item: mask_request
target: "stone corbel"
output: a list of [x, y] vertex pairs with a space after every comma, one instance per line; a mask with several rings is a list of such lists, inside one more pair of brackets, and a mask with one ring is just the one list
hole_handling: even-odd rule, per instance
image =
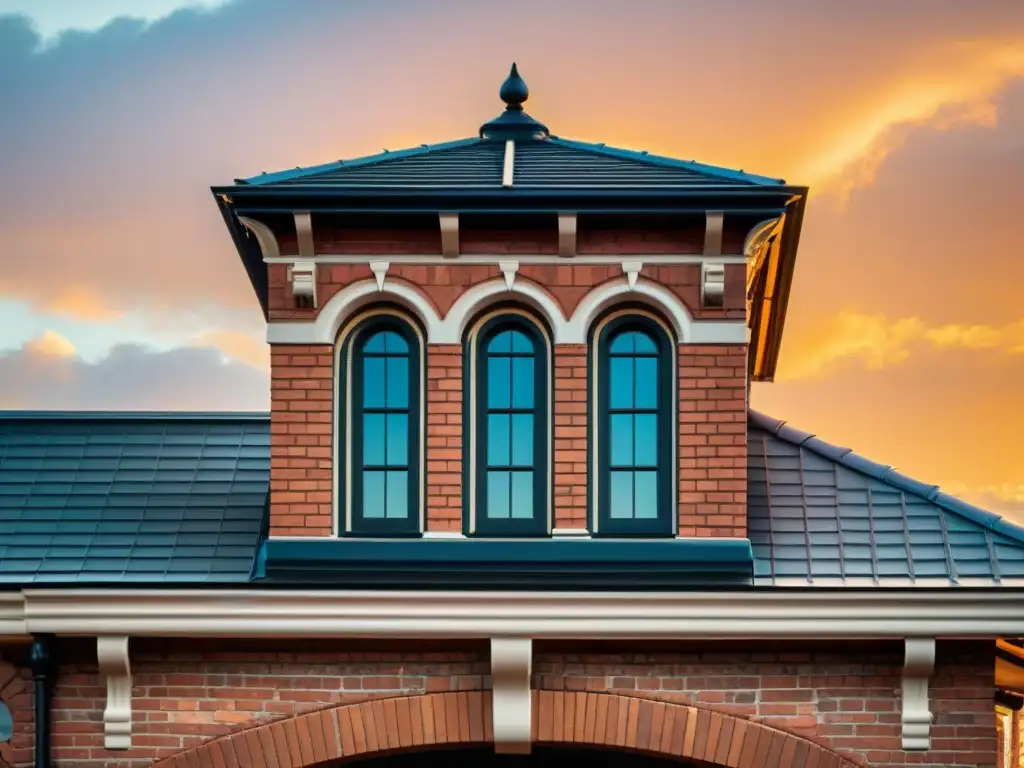
[[497, 262], [504, 279], [507, 289], [511, 291], [513, 288], [515, 277], [519, 267], [519, 262], [514, 260], [504, 261], [505, 260]]
[[128, 636], [98, 636], [97, 641], [97, 654], [99, 670], [105, 681], [107, 693], [106, 705], [103, 714], [105, 749], [131, 749], [132, 681], [129, 661]]
[[376, 280], [377, 286], [379, 291], [383, 291], [386, 275], [389, 269], [390, 263], [386, 261], [374, 261], [369, 263], [369, 267]]
[[702, 266], [701, 299], [703, 307], [722, 307], [724, 303], [725, 279], [725, 264], [717, 262], [704, 262]]
[[532, 746], [531, 711], [532, 638], [492, 637], [491, 644], [492, 708], [494, 745], [497, 754], [529, 754]]
[[622, 265], [623, 272], [626, 274], [628, 286], [630, 290], [635, 289], [636, 283], [643, 266], [643, 261], [624, 261]]
[[291, 265], [288, 269], [288, 274], [292, 287], [293, 298], [298, 306], [304, 299], [309, 301], [308, 307], [318, 308], [317, 293], [317, 266], [315, 262], [307, 262], [299, 261]]
[[934, 671], [936, 642], [934, 638], [905, 638], [905, 659], [902, 680], [902, 745], [904, 750], [919, 751], [926, 751], [930, 749], [930, 727], [932, 720], [932, 715], [929, 709], [929, 680]]

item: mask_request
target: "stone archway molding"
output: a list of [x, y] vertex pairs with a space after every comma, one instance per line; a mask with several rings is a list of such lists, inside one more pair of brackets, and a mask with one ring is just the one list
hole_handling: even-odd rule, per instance
[[[210, 741], [158, 762], [153, 768], [231, 768], [275, 766], [282, 768], [312, 768], [344, 759], [438, 747], [478, 746], [493, 743], [490, 691], [427, 694], [374, 700], [338, 706], [254, 726]], [[532, 732], [534, 744], [594, 746], [643, 753], [724, 768], [857, 768], [857, 764], [806, 738], [744, 718], [687, 705], [600, 692], [534, 691]]]

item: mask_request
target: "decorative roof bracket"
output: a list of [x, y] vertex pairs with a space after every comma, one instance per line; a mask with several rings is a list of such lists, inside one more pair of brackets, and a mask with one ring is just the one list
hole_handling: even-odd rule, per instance
[[724, 212], [720, 211], [706, 211], [706, 221], [705, 236], [703, 250], [703, 255], [716, 257], [721, 256], [723, 245]]
[[532, 639], [519, 637], [491, 637], [492, 710], [494, 746], [497, 754], [529, 754], [532, 746], [531, 713]]
[[915, 751], [926, 751], [931, 748], [930, 733], [932, 715], [929, 709], [929, 680], [934, 671], [935, 663], [936, 642], [934, 638], [905, 638], [905, 659], [902, 680], [902, 745], [904, 750]]
[[311, 259], [315, 256], [315, 248], [312, 227], [311, 213], [307, 212], [298, 212], [294, 214], [294, 220], [297, 237], [298, 252], [301, 257]]
[[106, 705], [103, 712], [104, 744], [105, 749], [119, 750], [131, 748], [132, 714], [132, 680], [129, 661], [128, 636], [97, 636], [97, 655], [99, 671], [105, 680], [107, 696]]
[[576, 255], [577, 215], [574, 213], [558, 213], [558, 252], [560, 256], [567, 257], [571, 257]]
[[459, 213], [439, 213], [439, 219], [441, 234], [442, 254], [446, 257], [457, 257], [460, 251], [459, 234]]

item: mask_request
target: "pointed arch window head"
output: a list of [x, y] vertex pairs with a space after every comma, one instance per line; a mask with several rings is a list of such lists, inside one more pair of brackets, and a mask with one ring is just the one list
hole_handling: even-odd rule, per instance
[[420, 341], [411, 325], [398, 315], [380, 314], [363, 320], [353, 329], [342, 349], [341, 402], [348, 404], [339, 410], [339, 434], [345, 437], [339, 479], [339, 500], [345, 504], [345, 533], [381, 535], [406, 535], [420, 533], [420, 424], [421, 396]]
[[596, 491], [596, 533], [610, 535], [674, 535], [675, 503], [674, 484], [675, 386], [673, 344], [667, 329], [651, 317], [642, 314], [620, 313], [597, 325], [595, 352], [596, 411], [592, 419], [592, 447], [596, 444], [593, 484]]
[[544, 535], [548, 528], [550, 474], [548, 468], [548, 345], [540, 330], [524, 316], [510, 313], [492, 317], [470, 334], [468, 354], [473, 356], [471, 382], [472, 423], [467, 431], [467, 450], [473, 457], [472, 467], [468, 467], [467, 532], [479, 535]]

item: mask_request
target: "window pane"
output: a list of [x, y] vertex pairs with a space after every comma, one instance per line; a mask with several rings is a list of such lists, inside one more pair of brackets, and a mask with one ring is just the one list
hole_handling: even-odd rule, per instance
[[364, 414], [363, 421], [363, 466], [383, 465], [385, 461], [385, 416], [381, 414]]
[[610, 517], [616, 519], [629, 519], [633, 517], [633, 473], [629, 471], [613, 471], [609, 474], [611, 478], [610, 493]]
[[534, 516], [533, 501], [533, 471], [528, 471], [512, 472], [512, 497], [511, 516], [515, 519], [530, 519]]
[[387, 519], [407, 518], [409, 513], [408, 502], [408, 471], [387, 471], [386, 515]]
[[378, 408], [385, 406], [385, 358], [373, 357], [365, 357], [363, 361], [364, 370], [363, 383], [363, 398], [364, 406], [368, 408]]
[[407, 414], [387, 414], [387, 465], [400, 467], [408, 465], [408, 456], [409, 418]]
[[529, 466], [533, 465], [534, 418], [533, 414], [513, 414], [512, 419], [512, 459], [511, 464], [515, 466]]
[[505, 471], [488, 471], [487, 476], [487, 507], [486, 514], [489, 519], [508, 519], [510, 515], [509, 505], [510, 497], [510, 482], [509, 473]]
[[363, 475], [363, 518], [382, 519], [385, 514], [385, 473], [378, 471], [365, 471]]
[[385, 332], [378, 332], [373, 334], [368, 338], [364, 348], [364, 351], [368, 353], [383, 353], [385, 350]]
[[527, 335], [519, 331], [512, 331], [512, 340], [511, 351], [514, 353], [531, 353], [535, 350], [533, 343]]
[[508, 466], [510, 461], [510, 418], [508, 414], [490, 414], [487, 418], [487, 462], [489, 466], [497, 466], [501, 467]]
[[657, 408], [658, 359], [653, 357], [640, 357], [635, 359], [636, 370], [635, 393], [635, 408]]
[[489, 344], [487, 350], [491, 354], [509, 354], [512, 350], [512, 331], [505, 331], [495, 335]]
[[631, 354], [634, 350], [634, 338], [635, 334], [632, 332], [622, 332], [615, 336], [610, 342], [609, 349], [612, 354]]
[[532, 408], [534, 404], [534, 359], [529, 357], [512, 359], [513, 380], [512, 401], [512, 408]]
[[612, 466], [632, 466], [634, 455], [633, 416], [628, 414], [612, 414], [611, 419], [610, 447], [611, 451], [610, 462]]
[[658, 500], [657, 495], [657, 473], [652, 471], [634, 473], [635, 491], [634, 516], [639, 519], [653, 519], [657, 517]]
[[488, 367], [487, 380], [487, 407], [492, 408], [510, 408], [510, 358], [498, 357], [489, 357], [487, 363]]
[[655, 354], [657, 351], [657, 347], [652, 337], [645, 333], [639, 332], [634, 332], [634, 338], [635, 352], [639, 354]]
[[398, 333], [389, 331], [385, 333], [385, 351], [390, 354], [395, 354], [408, 353], [409, 349], [406, 340]]
[[635, 418], [635, 447], [634, 466], [643, 466], [652, 467], [657, 465], [657, 449], [658, 445], [657, 414], [637, 414]]
[[609, 400], [611, 408], [632, 408], [634, 403], [633, 398], [633, 358], [610, 357], [609, 362], [610, 367], [609, 386]]
[[409, 380], [409, 362], [408, 357], [387, 357], [387, 398], [386, 403], [388, 408], [406, 408], [409, 404], [408, 384]]

